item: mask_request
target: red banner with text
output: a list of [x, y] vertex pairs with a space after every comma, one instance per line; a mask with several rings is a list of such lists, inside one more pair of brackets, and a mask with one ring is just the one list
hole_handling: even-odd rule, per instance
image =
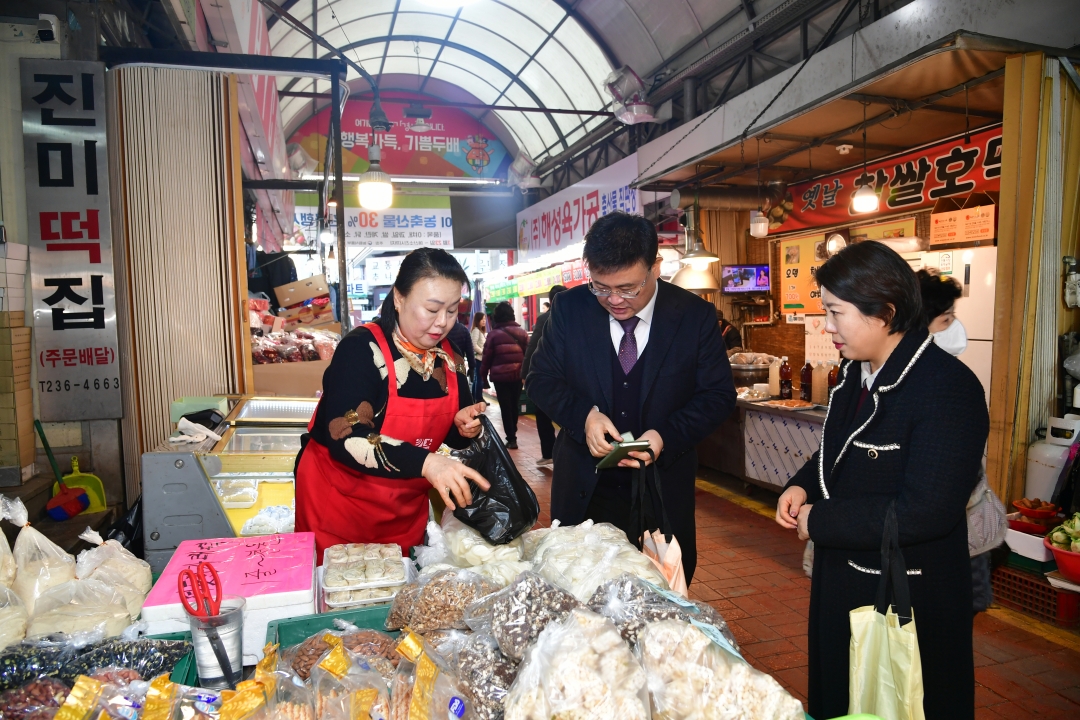
[[852, 195], [862, 186], [870, 185], [880, 197], [879, 214], [928, 208], [941, 198], [966, 196], [974, 192], [997, 192], [1000, 185], [1001, 150], [1002, 132], [1000, 126], [971, 134], [969, 143], [962, 137], [868, 165], [865, 171], [860, 167], [841, 174], [789, 186], [785, 203], [770, 210], [770, 232], [783, 232], [843, 224], [855, 219], [863, 221], [874, 216], [857, 213], [851, 208]]

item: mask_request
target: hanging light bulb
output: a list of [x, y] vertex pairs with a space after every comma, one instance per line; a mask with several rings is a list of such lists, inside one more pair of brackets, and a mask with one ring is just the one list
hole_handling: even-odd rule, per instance
[[322, 244], [329, 245], [333, 245], [337, 239], [335, 234], [329, 229], [324, 229], [320, 236], [320, 240]]
[[769, 225], [768, 217], [763, 213], [759, 211], [751, 211], [750, 232], [750, 236], [757, 238], [763, 238], [768, 235]]
[[358, 192], [361, 206], [368, 210], [382, 210], [390, 207], [393, 201], [393, 188], [390, 176], [380, 169], [381, 148], [373, 144], [369, 149], [369, 160], [371, 164], [367, 172], [360, 175]]
[[853, 210], [857, 213], [869, 213], [876, 212], [879, 207], [879, 198], [875, 191], [868, 185], [864, 185], [857, 190], [853, 196], [852, 203]]

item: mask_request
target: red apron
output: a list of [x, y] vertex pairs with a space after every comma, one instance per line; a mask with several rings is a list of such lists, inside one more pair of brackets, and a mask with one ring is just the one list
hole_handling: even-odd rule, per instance
[[[425, 478], [398, 479], [373, 476], [349, 468], [333, 459], [327, 448], [311, 438], [303, 451], [296, 475], [295, 530], [316, 533], [317, 563], [322, 564], [323, 550], [335, 544], [369, 542], [398, 543], [406, 554], [412, 546], [422, 544], [428, 517], [428, 491], [431, 486]], [[380, 434], [435, 451], [445, 439], [459, 410], [458, 382], [453, 368], [446, 368], [448, 395], [439, 399], [414, 399], [399, 396], [393, 359], [384, 334], [378, 325], [369, 323], [367, 327], [377, 340], [386, 362], [389, 397]], [[453, 358], [452, 347], [445, 340], [442, 347]], [[314, 415], [307, 429], [310, 433], [316, 419]]]

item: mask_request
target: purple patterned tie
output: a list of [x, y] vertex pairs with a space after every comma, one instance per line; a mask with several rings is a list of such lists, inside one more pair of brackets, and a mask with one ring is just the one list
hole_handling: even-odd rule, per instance
[[628, 375], [632, 370], [638, 359], [638, 351], [636, 339], [634, 332], [640, 318], [636, 316], [623, 320], [618, 321], [624, 330], [624, 334], [621, 340], [618, 353], [620, 364], [623, 370], [624, 374]]

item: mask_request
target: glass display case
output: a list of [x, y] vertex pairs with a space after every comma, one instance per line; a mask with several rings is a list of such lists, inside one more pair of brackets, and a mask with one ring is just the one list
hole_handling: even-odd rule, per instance
[[226, 419], [227, 424], [235, 426], [262, 426], [306, 427], [310, 421], [318, 404], [318, 400], [263, 397], [241, 397], [232, 409]]

